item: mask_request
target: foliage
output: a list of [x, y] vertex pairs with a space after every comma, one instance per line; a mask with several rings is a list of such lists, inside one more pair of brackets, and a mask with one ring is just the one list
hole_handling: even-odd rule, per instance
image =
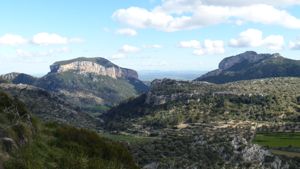
[[2, 164], [4, 161], [4, 168], [7, 169], [68, 169], [133, 169], [137, 168], [131, 156], [126, 148], [121, 144], [100, 136], [95, 132], [85, 129], [80, 129], [66, 125], [55, 123], [49, 123], [45, 124], [40, 122], [35, 118], [33, 118], [22, 102], [17, 99], [13, 99], [4, 93], [0, 92], [0, 149], [0, 168], [2, 168]]
[[112, 130], [141, 130], [135, 126], [151, 129], [166, 128], [171, 128], [181, 123], [204, 123], [217, 121], [244, 120], [249, 120], [259, 122], [297, 122], [300, 118], [300, 106], [299, 102], [300, 88], [300, 78], [271, 78], [269, 79], [243, 81], [219, 85], [199, 82], [191, 82], [167, 80], [163, 80], [159, 82], [153, 82], [149, 93], [122, 103], [108, 112], [101, 116], [106, 121], [105, 128]]

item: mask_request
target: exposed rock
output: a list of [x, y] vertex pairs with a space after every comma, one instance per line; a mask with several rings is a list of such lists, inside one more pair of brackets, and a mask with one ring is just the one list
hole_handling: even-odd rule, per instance
[[158, 169], [159, 163], [153, 162], [151, 163], [146, 165], [141, 169]]
[[76, 59], [66, 61], [58, 62], [57, 62], [50, 66], [51, 72], [52, 73], [60, 73], [69, 71], [73, 71], [80, 74], [93, 73], [97, 75], [108, 76], [114, 78], [131, 78], [138, 79], [138, 75], [136, 71], [129, 69], [122, 68], [118, 66], [103, 58], [78, 58]]
[[21, 84], [19, 83], [28, 84], [32, 84], [38, 79], [34, 77], [33, 76], [22, 73], [11, 72], [13, 73], [3, 74], [5, 75], [0, 75], [0, 79], [2, 79], [6, 81], [6, 82], [10, 82], [16, 84]]
[[0, 139], [3, 146], [3, 148], [2, 146], [4, 152], [8, 152], [9, 153], [16, 149], [17, 148], [17, 144], [15, 142], [12, 138], [5, 137]]
[[249, 51], [244, 53], [226, 58], [221, 61], [218, 69], [209, 72], [196, 79], [196, 81], [205, 81], [215, 83], [224, 83], [242, 80], [259, 79], [263, 78], [276, 77], [300, 77], [300, 60], [295, 60], [289, 59], [282, 57], [279, 53], [271, 54], [258, 54], [252, 51]]
[[219, 69], [224, 70], [230, 69], [233, 66], [244, 62], [253, 63], [258, 62], [265, 59], [272, 57], [272, 55], [270, 54], [257, 54], [256, 52], [252, 51], [247, 51], [247, 52], [234, 56], [229, 57], [222, 60], [219, 65]]

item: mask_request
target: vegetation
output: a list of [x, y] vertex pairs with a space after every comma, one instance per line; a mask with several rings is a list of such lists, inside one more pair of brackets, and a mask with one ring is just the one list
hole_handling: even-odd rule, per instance
[[68, 126], [63, 126], [55, 124], [47, 124], [40, 135], [36, 136], [33, 141], [13, 153], [11, 159], [5, 163], [5, 169], [38, 169], [42, 168], [53, 169], [102, 169], [126, 169], [124, 168], [132, 169], [137, 168], [134, 163], [132, 158], [127, 149], [120, 144], [101, 137], [96, 133], [83, 129], [78, 129]]
[[219, 85], [204, 83], [167, 80], [155, 82], [152, 85], [149, 93], [139, 96], [138, 98], [127, 101], [112, 109], [101, 117], [107, 122], [105, 128], [112, 130], [118, 130], [127, 129], [141, 131], [139, 127], [151, 129], [170, 128], [182, 123], [192, 124], [193, 123], [207, 123], [216, 121], [247, 120], [258, 122], [297, 122], [300, 118], [300, 106], [298, 97], [300, 96], [300, 78], [271, 78], [262, 80], [243, 81]]
[[54, 123], [49, 123], [45, 124], [41, 123], [36, 119], [32, 118], [30, 114], [22, 103], [16, 99], [12, 99], [7, 95], [3, 93], [0, 93], [0, 138], [1, 142], [0, 147], [0, 169], [3, 163], [5, 169], [82, 169], [133, 169], [138, 168], [135, 164], [131, 156], [126, 148], [120, 144], [100, 136], [95, 132], [84, 129], [80, 129], [65, 125]]
[[[288, 59], [278, 55], [279, 54], [270, 55], [264, 58], [258, 61], [252, 62], [247, 61], [252, 57], [254, 58], [251, 54], [246, 60], [242, 60], [236, 63], [231, 67], [224, 70], [220, 69], [213, 71], [197, 79], [201, 81], [206, 81], [214, 83], [225, 83], [242, 80], [259, 79], [263, 78], [278, 77], [300, 77], [300, 61]], [[255, 57], [261, 57], [269, 54], [256, 54], [255, 53]], [[247, 55], [247, 51], [246, 53], [239, 55]], [[238, 55], [232, 57], [242, 57]], [[228, 62], [232, 59], [227, 58]], [[226, 58], [222, 61], [225, 62]], [[237, 59], [239, 58], [234, 58]]]
[[300, 148], [300, 133], [295, 133], [297, 132], [291, 133], [278, 133], [275, 132], [271, 133], [260, 133], [256, 134], [255, 139], [252, 141], [257, 144], [258, 144], [272, 148], [285, 147], [291, 147]]

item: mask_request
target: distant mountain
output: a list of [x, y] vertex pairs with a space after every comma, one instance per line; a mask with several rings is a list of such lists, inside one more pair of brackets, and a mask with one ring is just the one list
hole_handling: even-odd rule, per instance
[[138, 75], [136, 71], [120, 67], [114, 64], [108, 60], [103, 58], [86, 58], [83, 57], [74, 59], [56, 62], [50, 66], [51, 71], [46, 75], [40, 78], [35, 78], [29, 75], [17, 73], [12, 73], [0, 76], [2, 80], [16, 84], [29, 84], [44, 89], [49, 92], [54, 92], [65, 96], [67, 100], [75, 106], [79, 107], [80, 111], [101, 113], [105, 111], [109, 108], [131, 97], [134, 97], [148, 90], [148, 86], [138, 79]]
[[27, 84], [32, 84], [38, 79], [34, 77], [33, 76], [22, 73], [12, 72], [13, 73], [3, 74], [5, 75], [0, 75], [0, 79], [4, 80], [2, 81], [10, 82], [16, 84], [22, 83]]
[[283, 57], [279, 54], [258, 54], [252, 51], [249, 51], [244, 53], [234, 56], [229, 57], [222, 60], [219, 65], [219, 69], [209, 72], [196, 79], [196, 81], [205, 81], [215, 83], [225, 83], [234, 81], [256, 79], [272, 77], [300, 77], [300, 61], [296, 60], [288, 59]]

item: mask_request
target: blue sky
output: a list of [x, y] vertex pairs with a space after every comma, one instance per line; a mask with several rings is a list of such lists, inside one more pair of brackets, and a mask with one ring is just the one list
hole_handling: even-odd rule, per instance
[[103, 57], [111, 60], [118, 65], [138, 70], [174, 70], [178, 71], [197, 70], [201, 71], [215, 69], [220, 61], [225, 57], [237, 54], [248, 50], [252, 50], [262, 53], [280, 53], [287, 58], [300, 59], [300, 0], [238, 0], [225, 0], [221, 1], [215, 0], [114, 0], [107, 1], [83, 0], [66, 1], [60, 0], [43, 1], [37, 0], [2, 0], [0, 7], [0, 20], [1, 24], [0, 31], [0, 73], [17, 72], [23, 72], [33, 74], [48, 73], [49, 65], [56, 61], [74, 58], [83, 56], [88, 57]]

